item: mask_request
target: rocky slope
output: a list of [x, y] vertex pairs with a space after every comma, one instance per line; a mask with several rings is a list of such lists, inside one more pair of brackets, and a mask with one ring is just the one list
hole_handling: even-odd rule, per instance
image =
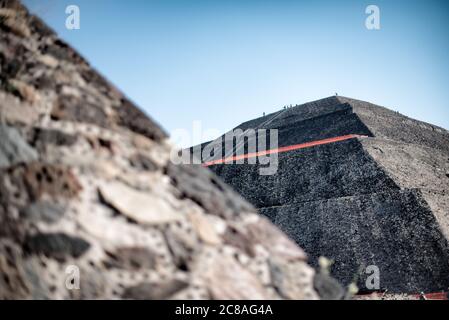
[[[29, 14], [18, 1], [0, 0], [0, 295], [1, 299], [46, 299], [127, 298], [136, 299], [197, 298], [212, 299], [316, 299], [317, 295], [312, 286], [314, 271], [307, 265], [305, 253], [210, 172], [198, 166], [174, 166], [169, 161], [169, 147], [164, 131], [100, 75], [76, 52], [60, 39], [38, 18]], [[79, 270], [79, 290], [73, 276]]]

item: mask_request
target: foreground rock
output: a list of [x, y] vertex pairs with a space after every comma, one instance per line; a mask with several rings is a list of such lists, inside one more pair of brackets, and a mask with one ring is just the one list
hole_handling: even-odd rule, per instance
[[170, 149], [163, 131], [103, 78], [90, 68], [89, 64], [50, 30], [36, 17], [30, 16], [18, 2], [0, 0], [0, 295], [0, 299], [86, 299], [97, 298], [152, 299], [316, 299], [317, 295], [313, 288], [313, 270], [307, 265], [304, 252], [211, 173], [200, 167], [183, 167], [171, 165], [168, 159]]

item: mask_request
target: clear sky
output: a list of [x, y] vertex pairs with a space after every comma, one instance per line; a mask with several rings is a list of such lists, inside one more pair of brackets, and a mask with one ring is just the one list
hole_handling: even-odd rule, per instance
[[[77, 49], [102, 73], [158, 122], [169, 132], [179, 128], [191, 130], [193, 121], [200, 120], [204, 129], [214, 128], [224, 132], [242, 122], [280, 109], [283, 105], [301, 103], [329, 96], [335, 93], [380, 104], [414, 118], [449, 128], [449, 1], [378, 0], [366, 1], [347, 0], [335, 1], [229, 0], [225, 1], [179, 0], [122, 0], [24, 0], [31, 10], [37, 13], [67, 41]], [[67, 30], [65, 26], [65, 7], [71, 4], [79, 5], [81, 13], [81, 30]], [[372, 3], [380, 8], [381, 30], [365, 29], [365, 8]]]

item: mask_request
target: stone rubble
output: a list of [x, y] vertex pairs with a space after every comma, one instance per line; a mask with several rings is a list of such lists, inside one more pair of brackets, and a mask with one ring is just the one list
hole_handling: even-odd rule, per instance
[[[31, 15], [17, 0], [0, 0], [0, 299], [317, 299], [318, 295], [313, 288], [314, 270], [308, 266], [304, 252], [213, 174], [200, 166], [175, 166], [169, 162], [170, 146], [162, 129], [93, 69], [81, 56], [62, 40], [37, 17]], [[71, 287], [67, 280], [74, 267], [79, 271], [80, 289]]]

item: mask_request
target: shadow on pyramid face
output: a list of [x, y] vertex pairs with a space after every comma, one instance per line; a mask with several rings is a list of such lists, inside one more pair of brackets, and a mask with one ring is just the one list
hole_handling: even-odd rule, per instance
[[[295, 149], [279, 154], [279, 168], [274, 176], [261, 176], [257, 174], [258, 165], [213, 165], [211, 169], [285, 232], [309, 253], [312, 263], [316, 265], [320, 256], [325, 256], [334, 260], [333, 275], [344, 284], [349, 284], [355, 277], [362, 292], [370, 292], [365, 283], [368, 276], [364, 269], [372, 264], [380, 269], [381, 290], [397, 293], [437, 292], [448, 288], [448, 256], [449, 220], [445, 214], [449, 209], [449, 184], [446, 175], [448, 171], [449, 133], [444, 129], [406, 117], [382, 107], [366, 102], [340, 96], [326, 98], [268, 115], [274, 119], [266, 127], [279, 129], [279, 146], [284, 147], [305, 143], [312, 144], [311, 148]], [[328, 138], [335, 139], [342, 136], [352, 134], [359, 136], [353, 139], [317, 145], [313, 143]], [[245, 129], [263, 124], [267, 119], [260, 118], [245, 122], [237, 128]]]

